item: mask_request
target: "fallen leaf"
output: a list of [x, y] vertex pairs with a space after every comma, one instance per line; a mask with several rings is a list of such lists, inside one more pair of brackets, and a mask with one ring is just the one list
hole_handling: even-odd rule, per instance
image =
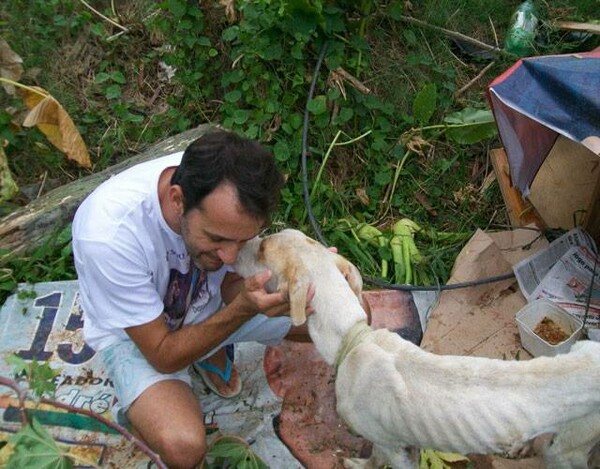
[[481, 194], [482, 193], [486, 192], [496, 179], [496, 176], [494, 172], [490, 172], [485, 178], [480, 189]]
[[37, 126], [46, 136], [50, 142], [70, 159], [82, 167], [91, 168], [91, 160], [86, 146], [73, 121], [57, 100], [40, 87], [23, 90], [22, 96], [26, 105], [30, 110], [23, 123], [23, 127], [30, 127]]
[[235, 10], [235, 4], [234, 0], [220, 0], [220, 4], [225, 7], [225, 13], [228, 23], [233, 23], [238, 20], [237, 19], [237, 14]]
[[19, 94], [20, 94], [27, 108], [31, 110], [33, 108], [49, 95], [47, 91], [40, 87], [31, 86], [19, 90]]
[[435, 217], [439, 216], [438, 215], [437, 211], [430, 205], [427, 198], [425, 194], [419, 191], [416, 191], [414, 195], [415, 195], [415, 198], [423, 207], [429, 214]]
[[[15, 81], [19, 80], [23, 71], [22, 62], [23, 62], [22, 58], [11, 49], [9, 45], [4, 39], [0, 37], [0, 77]], [[8, 94], [12, 95], [16, 94], [14, 85], [2, 82], [2, 86]]]
[[434, 147], [431, 143], [424, 139], [420, 135], [416, 134], [411, 136], [409, 140], [406, 144], [409, 150], [421, 156], [425, 156], [425, 152]]
[[357, 189], [356, 190], [356, 194], [360, 201], [363, 205], [368, 206], [370, 202], [370, 198], [364, 188], [359, 188]]

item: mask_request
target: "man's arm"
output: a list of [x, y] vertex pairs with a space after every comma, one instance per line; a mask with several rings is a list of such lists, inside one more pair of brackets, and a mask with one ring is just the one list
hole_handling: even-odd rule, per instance
[[290, 310], [286, 292], [267, 293], [263, 287], [271, 276], [270, 272], [266, 271], [244, 280], [231, 278], [232, 285], [224, 284], [223, 298], [230, 302], [224, 308], [201, 323], [182, 327], [172, 332], [166, 324], [162, 315], [150, 322], [142, 325], [126, 328], [126, 332], [135, 343], [152, 366], [160, 372], [169, 373], [181, 370], [212, 350], [247, 321], [260, 312], [270, 316], [278, 316]]

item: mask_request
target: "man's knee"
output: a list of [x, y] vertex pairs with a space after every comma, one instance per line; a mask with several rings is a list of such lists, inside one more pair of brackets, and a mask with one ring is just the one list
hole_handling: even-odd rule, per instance
[[185, 469], [194, 468], [200, 464], [207, 451], [205, 435], [203, 431], [195, 431], [179, 429], [171, 429], [163, 433], [160, 437], [157, 450], [162, 460], [172, 469]]
[[201, 406], [188, 384], [177, 380], [164, 380], [155, 383], [144, 391], [134, 402], [127, 411], [127, 417], [131, 423], [149, 447], [171, 468], [193, 468], [200, 463], [206, 452], [205, 428], [203, 422]]

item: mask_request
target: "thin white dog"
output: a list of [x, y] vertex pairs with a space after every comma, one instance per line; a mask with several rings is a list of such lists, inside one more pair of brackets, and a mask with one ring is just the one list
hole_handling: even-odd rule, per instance
[[268, 289], [289, 289], [293, 324], [304, 323], [307, 286], [312, 283], [316, 289], [311, 303], [315, 311], [308, 319], [308, 330], [314, 345], [325, 361], [337, 369], [335, 385], [338, 413], [351, 429], [373, 443], [373, 453], [369, 460], [346, 459], [346, 467], [379, 467], [384, 464], [397, 468], [415, 468], [417, 448], [425, 448], [464, 454], [497, 454], [517, 458], [529, 454], [535, 437], [547, 435], [542, 454], [547, 468], [588, 468], [591, 455], [600, 440], [600, 343], [580, 340], [567, 354], [521, 361], [508, 361], [487, 358], [437, 355], [426, 351], [386, 329], [373, 330], [366, 324], [366, 315], [360, 300], [362, 280], [355, 266], [299, 231], [285, 230], [278, 233], [246, 242], [234, 267], [244, 278], [269, 268], [274, 274]]

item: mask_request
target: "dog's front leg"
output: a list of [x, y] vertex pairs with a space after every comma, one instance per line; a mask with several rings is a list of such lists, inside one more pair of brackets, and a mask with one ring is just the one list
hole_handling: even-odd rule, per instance
[[384, 448], [377, 445], [373, 445], [373, 450], [370, 459], [346, 458], [344, 461], [344, 467], [347, 469], [378, 469], [385, 466], [390, 466], [394, 469], [413, 469], [417, 468], [416, 454], [414, 450], [400, 448], [393, 451]]
[[344, 469], [379, 469], [380, 465], [371, 458], [367, 459], [355, 458], [345, 458], [343, 462]]
[[377, 457], [381, 465], [385, 464], [392, 467], [394, 469], [416, 469], [418, 466], [418, 456], [419, 452], [415, 449], [411, 448], [398, 447], [393, 449], [385, 448], [374, 444], [373, 451], [373, 455]]

